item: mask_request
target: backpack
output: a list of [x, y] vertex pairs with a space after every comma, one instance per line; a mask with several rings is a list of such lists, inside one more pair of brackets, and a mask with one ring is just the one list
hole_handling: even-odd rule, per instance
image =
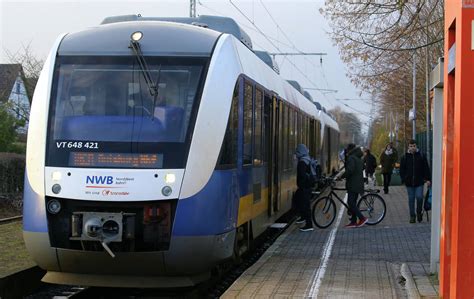
[[319, 182], [321, 178], [322, 170], [320, 165], [316, 159], [312, 158], [311, 159], [309, 165], [310, 170], [309, 173], [309, 180], [312, 187], [313, 185], [313, 187]]

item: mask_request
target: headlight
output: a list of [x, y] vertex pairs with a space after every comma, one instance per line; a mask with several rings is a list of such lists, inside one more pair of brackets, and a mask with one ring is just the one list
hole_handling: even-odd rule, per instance
[[55, 199], [51, 199], [53, 200], [48, 201], [47, 205], [47, 209], [49, 213], [54, 214], [55, 214], [59, 213], [61, 209], [61, 205], [59, 201]]
[[170, 174], [166, 174], [165, 177], [165, 181], [167, 184], [171, 184], [175, 182], [176, 178], [175, 174], [169, 173]]
[[52, 192], [55, 194], [59, 194], [61, 190], [61, 186], [58, 184], [54, 184], [52, 187]]
[[52, 174], [52, 180], [55, 181], [60, 181], [62, 176], [61, 174], [62, 173], [58, 171], [54, 171]]
[[164, 186], [162, 189], [162, 193], [164, 196], [168, 196], [171, 195], [172, 191], [172, 188], [169, 186]]
[[137, 32], [133, 32], [131, 35], [131, 40], [134, 40], [132, 41], [137, 42], [142, 39], [143, 35], [143, 33], [139, 31], [135, 31]]

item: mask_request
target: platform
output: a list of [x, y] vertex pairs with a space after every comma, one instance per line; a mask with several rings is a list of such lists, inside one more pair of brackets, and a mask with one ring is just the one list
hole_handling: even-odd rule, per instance
[[357, 228], [343, 228], [348, 222], [346, 210], [341, 214], [338, 227], [336, 224], [338, 217], [331, 227], [324, 230], [316, 228], [313, 232], [300, 232], [296, 224], [292, 224], [289, 228], [254, 265], [245, 271], [224, 294], [221, 298], [407, 298], [419, 296], [426, 298], [437, 298], [437, 278], [429, 275], [430, 245], [430, 226], [425, 217], [422, 223], [410, 224], [406, 191], [405, 186], [392, 186], [388, 195], [382, 194], [387, 204], [387, 217], [377, 226]]

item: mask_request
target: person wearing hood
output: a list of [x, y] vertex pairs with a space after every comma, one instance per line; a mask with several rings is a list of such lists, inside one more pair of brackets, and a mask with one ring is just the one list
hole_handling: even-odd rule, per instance
[[391, 142], [386, 145], [385, 149], [380, 156], [380, 163], [382, 167], [382, 171], [381, 172], [383, 176], [384, 189], [384, 193], [387, 194], [389, 193], [389, 187], [391, 179], [391, 177], [394, 166], [398, 159], [398, 154], [395, 148], [393, 148], [393, 144]]
[[[408, 199], [410, 215], [410, 223], [415, 223], [415, 215], [419, 223], [422, 221], [423, 188], [425, 182], [430, 186], [431, 176], [431, 172], [427, 160], [424, 155], [421, 154], [417, 148], [416, 141], [412, 139], [409, 141], [408, 150], [402, 158], [400, 165], [400, 176], [402, 181], [406, 186], [408, 195]], [[416, 199], [416, 216], [415, 213], [415, 197]]]
[[[362, 150], [354, 144], [352, 143], [347, 146], [345, 151], [346, 155], [345, 164], [345, 171], [344, 176], [346, 179], [346, 186], [348, 198], [348, 205], [350, 210], [351, 216], [350, 223], [345, 226], [349, 228], [360, 227], [366, 224], [368, 220], [367, 218], [363, 216], [357, 206], [357, 199], [359, 194], [363, 194], [364, 190], [363, 165], [362, 157], [363, 155]], [[357, 223], [357, 217], [359, 220]]]
[[298, 144], [297, 148], [295, 153], [298, 160], [297, 169], [297, 186], [298, 188], [295, 194], [295, 201], [297, 210], [301, 217], [297, 221], [297, 223], [305, 223], [305, 225], [299, 229], [302, 231], [310, 231], [314, 230], [312, 224], [310, 202], [311, 198], [312, 184], [310, 178], [310, 165], [311, 159], [308, 148], [303, 144]]

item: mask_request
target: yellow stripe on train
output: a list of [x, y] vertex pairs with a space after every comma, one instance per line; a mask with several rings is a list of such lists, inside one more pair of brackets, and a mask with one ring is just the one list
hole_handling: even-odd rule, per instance
[[[268, 202], [269, 198], [268, 194], [269, 190], [268, 187], [261, 190], [261, 199], [254, 203], [253, 200], [255, 194], [251, 193], [240, 198], [239, 205], [237, 227], [253, 219], [264, 212], [268, 210], [269, 203]], [[282, 201], [291, 200], [291, 198], [285, 198], [285, 196], [289, 190], [291, 195], [295, 187], [295, 179], [290, 179], [281, 183], [281, 193]]]

